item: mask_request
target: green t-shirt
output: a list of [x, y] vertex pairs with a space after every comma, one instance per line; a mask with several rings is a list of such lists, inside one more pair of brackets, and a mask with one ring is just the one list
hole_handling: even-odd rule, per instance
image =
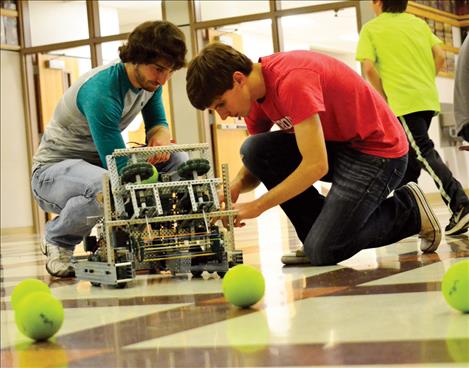
[[368, 59], [374, 63], [380, 75], [389, 104], [394, 113], [399, 116], [424, 110], [439, 111], [440, 107], [438, 94], [435, 82], [435, 65], [431, 47], [442, 42], [431, 31], [427, 24], [421, 19], [407, 13], [382, 13], [377, 17], [365, 24], [361, 30], [356, 55], [358, 62]]

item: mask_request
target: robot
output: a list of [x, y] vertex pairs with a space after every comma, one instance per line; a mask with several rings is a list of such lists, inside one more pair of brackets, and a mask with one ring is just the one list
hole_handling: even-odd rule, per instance
[[[98, 221], [95, 228], [96, 235], [85, 237], [84, 248], [88, 255], [76, 258], [74, 266], [76, 277], [82, 280], [89, 280], [93, 286], [112, 285], [118, 288], [122, 288], [135, 279], [138, 270], [146, 269], [153, 273], [168, 271], [172, 274], [183, 273], [190, 273], [199, 278], [204, 271], [217, 272], [222, 278], [230, 267], [244, 262], [242, 252], [234, 249], [234, 217], [237, 212], [233, 210], [231, 201], [227, 165], [222, 165], [222, 178], [215, 178], [208, 159], [209, 149], [208, 144], [190, 144], [156, 147], [145, 147], [115, 150], [112, 155], [107, 156], [108, 173], [103, 176], [103, 197], [104, 217], [90, 220]], [[148, 182], [155, 169], [146, 160], [158, 152], [168, 153], [186, 151], [190, 159], [177, 169], [179, 180], [173, 180], [171, 173], [159, 175], [157, 182]], [[118, 173], [116, 161], [120, 157], [127, 157], [127, 165]], [[219, 202], [217, 192], [223, 190], [226, 201], [223, 209]], [[220, 218], [226, 226], [218, 226], [214, 222]]]

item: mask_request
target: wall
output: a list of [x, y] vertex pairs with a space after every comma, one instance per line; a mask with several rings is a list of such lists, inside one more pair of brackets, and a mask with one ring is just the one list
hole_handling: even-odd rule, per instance
[[22, 92], [20, 61], [19, 52], [1, 50], [1, 57], [1, 174], [1, 223], [2, 233], [16, 230], [31, 231], [33, 226], [32, 207], [30, 191], [30, 173], [25, 126], [24, 103]]

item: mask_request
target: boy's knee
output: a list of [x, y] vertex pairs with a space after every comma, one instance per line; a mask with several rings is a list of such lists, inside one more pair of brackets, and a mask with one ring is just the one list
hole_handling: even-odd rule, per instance
[[93, 178], [92, 178], [88, 184], [87, 188], [87, 192], [84, 196], [91, 197], [96, 197], [98, 193], [102, 194], [103, 188], [103, 177], [101, 176], [97, 176]]
[[172, 174], [173, 178], [177, 178], [174, 180], [179, 180], [179, 176], [175, 174], [175, 173], [179, 166], [189, 160], [189, 156], [187, 152], [172, 152], [169, 161], [164, 162], [156, 165], [157, 170], [161, 173], [165, 173]]
[[338, 261], [332, 251], [325, 243], [313, 242], [304, 243], [304, 250], [305, 254], [313, 266], [324, 266], [337, 265]]
[[245, 140], [240, 149], [240, 154], [244, 165], [251, 171], [261, 156], [263, 152], [256, 136], [250, 136]]
[[177, 167], [176, 168], [183, 163], [189, 160], [189, 156], [187, 152], [176, 152], [171, 154], [172, 157], [171, 158], [173, 167]]

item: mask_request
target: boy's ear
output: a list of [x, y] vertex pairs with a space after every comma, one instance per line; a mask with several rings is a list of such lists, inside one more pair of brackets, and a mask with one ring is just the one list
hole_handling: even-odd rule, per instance
[[233, 82], [236, 83], [240, 84], [244, 84], [244, 83], [247, 78], [245, 74], [239, 71], [235, 71], [233, 74]]

